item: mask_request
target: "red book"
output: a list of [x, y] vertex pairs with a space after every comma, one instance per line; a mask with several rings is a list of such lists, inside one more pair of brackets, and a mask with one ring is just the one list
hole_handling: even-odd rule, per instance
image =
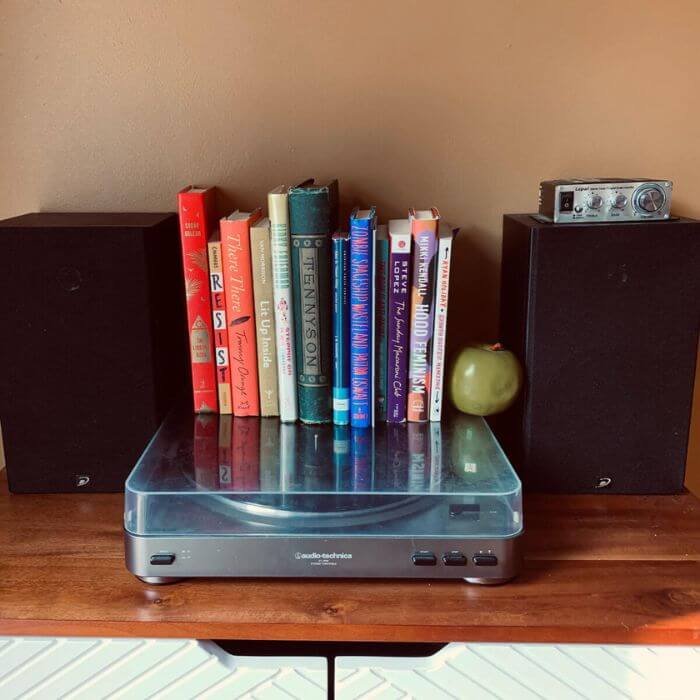
[[222, 258], [222, 251], [218, 226], [210, 238], [208, 244], [210, 283], [214, 340], [217, 377], [219, 414], [232, 414], [230, 371], [229, 362], [228, 327], [226, 319], [226, 310]]
[[257, 209], [251, 213], [237, 211], [220, 221], [220, 227], [227, 317], [233, 412], [235, 416], [260, 416], [255, 319], [249, 227], [261, 217], [261, 210]]
[[216, 412], [218, 408], [217, 391], [217, 380], [213, 340], [212, 314], [209, 284], [207, 241], [209, 231], [215, 227], [215, 189], [190, 186], [178, 193], [178, 201], [187, 311], [194, 405], [194, 412]]

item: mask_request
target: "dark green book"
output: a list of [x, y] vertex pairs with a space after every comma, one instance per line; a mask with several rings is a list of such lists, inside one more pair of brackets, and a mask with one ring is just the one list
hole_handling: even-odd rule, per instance
[[334, 180], [326, 185], [307, 183], [289, 190], [289, 213], [296, 350], [299, 417], [303, 423], [326, 423], [332, 420], [331, 386], [332, 382], [332, 306], [331, 283], [331, 237], [338, 227], [338, 181]]

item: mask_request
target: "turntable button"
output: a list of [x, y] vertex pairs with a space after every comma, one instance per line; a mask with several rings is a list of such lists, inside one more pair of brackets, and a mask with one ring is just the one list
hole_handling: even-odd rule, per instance
[[429, 551], [421, 551], [414, 553], [412, 558], [414, 565], [419, 566], [432, 566], [436, 565], [437, 561], [436, 555]]
[[150, 557], [150, 565], [171, 565], [175, 560], [175, 554], [169, 553], [158, 553], [160, 554], [155, 554]]
[[446, 566], [467, 566], [467, 559], [465, 555], [461, 552], [457, 551], [451, 551], [443, 554], [443, 561]]
[[473, 557], [473, 561], [476, 566], [495, 566], [498, 564], [498, 560], [495, 555], [483, 554], [475, 554]]

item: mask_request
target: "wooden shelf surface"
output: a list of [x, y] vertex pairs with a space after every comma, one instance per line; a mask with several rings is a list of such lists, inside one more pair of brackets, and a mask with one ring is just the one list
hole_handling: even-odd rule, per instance
[[9, 495], [4, 475], [0, 479], [0, 634], [167, 637], [280, 640], [434, 642], [465, 641], [636, 643], [700, 644], [700, 502], [693, 496], [528, 496], [525, 506], [525, 565], [519, 579], [499, 587], [478, 587], [459, 581], [325, 580], [195, 580], [157, 587], [142, 584], [124, 568], [122, 525], [123, 498], [119, 495]]

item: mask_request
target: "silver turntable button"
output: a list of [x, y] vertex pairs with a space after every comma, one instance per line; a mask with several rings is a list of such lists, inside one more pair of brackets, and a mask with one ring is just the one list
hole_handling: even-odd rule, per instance
[[588, 198], [586, 203], [588, 208], [597, 210], [601, 208], [603, 204], [603, 199], [600, 195], [596, 194], [591, 194]]
[[628, 200], [626, 195], [619, 193], [613, 196], [611, 200], [611, 207], [619, 209], [623, 209], [626, 207]]

